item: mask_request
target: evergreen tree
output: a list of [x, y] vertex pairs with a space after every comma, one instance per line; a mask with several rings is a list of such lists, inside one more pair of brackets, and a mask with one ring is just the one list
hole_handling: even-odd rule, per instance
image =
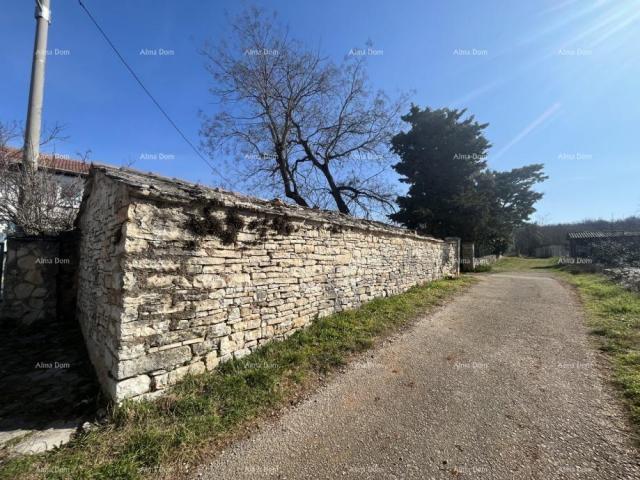
[[392, 140], [392, 149], [401, 159], [393, 168], [402, 176], [401, 181], [410, 185], [407, 194], [398, 198], [399, 210], [389, 217], [409, 228], [435, 236], [459, 236], [464, 241], [473, 241], [495, 252], [503, 252], [509, 243], [514, 229], [521, 224], [535, 211], [534, 204], [543, 196], [531, 188], [546, 178], [542, 171], [543, 165], [536, 164], [514, 169], [507, 172], [499, 172], [487, 169], [486, 158], [490, 145], [483, 132], [489, 124], [479, 124], [472, 115], [464, 118], [466, 110], [433, 109], [427, 108], [423, 110], [414, 105], [408, 114], [401, 118], [412, 126], [408, 131], [396, 135]]

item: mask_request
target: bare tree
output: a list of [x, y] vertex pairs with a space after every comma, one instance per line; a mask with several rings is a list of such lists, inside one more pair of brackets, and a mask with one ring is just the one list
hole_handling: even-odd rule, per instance
[[[0, 124], [0, 223], [10, 226], [27, 235], [53, 234], [72, 229], [81, 198], [84, 183], [82, 177], [72, 176], [62, 178], [44, 165], [34, 171], [24, 168], [21, 161], [22, 151], [8, 146], [9, 142], [22, 136], [17, 124]], [[45, 134], [42, 143], [44, 145], [60, 138], [61, 127], [56, 125]]]
[[287, 29], [281, 27], [261, 10], [254, 8], [248, 10], [231, 22], [233, 34], [228, 43], [224, 41], [215, 46], [206, 46], [203, 52], [207, 59], [207, 67], [215, 82], [211, 90], [218, 103], [218, 112], [210, 116], [205, 115], [201, 133], [204, 145], [211, 154], [235, 154], [244, 179], [284, 192], [285, 196], [300, 205], [325, 207], [333, 204], [340, 212], [369, 215], [372, 211], [393, 209], [394, 193], [383, 178], [391, 159], [388, 146], [391, 136], [397, 132], [400, 111], [404, 98], [392, 102], [382, 91], [372, 92], [366, 74], [365, 55], [346, 55], [342, 63], [338, 65], [297, 41], [290, 38]]

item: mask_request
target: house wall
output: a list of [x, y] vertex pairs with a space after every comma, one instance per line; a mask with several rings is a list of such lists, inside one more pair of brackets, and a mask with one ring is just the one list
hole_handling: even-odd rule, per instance
[[93, 176], [85, 187], [85, 191], [77, 222], [81, 233], [78, 250], [79, 258], [77, 273], [77, 294], [76, 315], [84, 336], [89, 356], [104, 391], [112, 397], [116, 397], [116, 382], [111, 373], [117, 366], [119, 360], [125, 360], [125, 355], [120, 349], [120, 332], [123, 307], [123, 293], [122, 289], [124, 246], [121, 231], [126, 221], [129, 207], [125, 186], [116, 184], [103, 176], [99, 182]]
[[591, 257], [591, 250], [590, 239], [569, 239], [569, 255], [572, 257]]
[[544, 245], [535, 249], [534, 254], [535, 258], [540, 258], [563, 257], [569, 255], [569, 250], [567, 246], [563, 245]]
[[343, 216], [292, 207], [267, 207], [264, 203], [228, 195], [194, 201], [153, 194], [148, 185], [132, 187], [109, 175], [95, 174], [81, 210], [81, 260], [79, 280], [79, 316], [97, 371], [106, 391], [115, 399], [154, 395], [188, 374], [214, 369], [221, 361], [242, 357], [272, 339], [285, 338], [317, 318], [356, 307], [372, 299], [400, 293], [417, 284], [458, 274], [458, 241], [444, 241], [418, 236], [405, 230]]

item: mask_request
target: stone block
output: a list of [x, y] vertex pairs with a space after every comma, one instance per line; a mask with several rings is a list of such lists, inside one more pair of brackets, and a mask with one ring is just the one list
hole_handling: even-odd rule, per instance
[[153, 380], [153, 388], [157, 390], [162, 389], [175, 384], [184, 378], [187, 374], [199, 374], [206, 371], [206, 367], [204, 361], [200, 361], [188, 365], [176, 368], [166, 373], [155, 376]]
[[205, 358], [206, 370], [210, 371], [216, 368], [220, 362], [220, 358], [218, 356], [217, 352], [212, 352], [208, 354], [207, 354]]
[[163, 368], [168, 370], [187, 362], [192, 358], [192, 353], [190, 347], [186, 346], [182, 346], [175, 348], [156, 352], [130, 360], [123, 360], [118, 363], [117, 370], [114, 375], [117, 379], [121, 379]]
[[115, 390], [112, 395], [118, 400], [122, 400], [144, 394], [150, 390], [151, 380], [149, 376], [145, 375], [141, 375], [130, 378], [115, 383]]
[[193, 276], [193, 288], [199, 288], [212, 289], [223, 288], [226, 286], [226, 282], [224, 278], [219, 275], [215, 274], [201, 274]]

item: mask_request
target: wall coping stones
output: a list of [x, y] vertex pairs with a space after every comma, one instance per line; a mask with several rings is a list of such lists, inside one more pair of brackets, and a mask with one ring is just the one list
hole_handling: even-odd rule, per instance
[[100, 172], [109, 178], [129, 187], [129, 195], [153, 200], [166, 204], [172, 203], [181, 205], [213, 200], [221, 203], [223, 207], [240, 209], [249, 212], [277, 215], [285, 215], [298, 220], [307, 220], [314, 223], [330, 223], [334, 225], [376, 233], [384, 233], [396, 236], [404, 236], [428, 242], [449, 243], [437, 238], [418, 234], [414, 231], [377, 221], [358, 218], [334, 211], [317, 209], [284, 203], [283, 201], [276, 199], [270, 201], [225, 190], [215, 187], [209, 187], [173, 178], [166, 177], [151, 173], [145, 173], [121, 167], [119, 168], [101, 165], [92, 165], [89, 176], [90, 180], [84, 195], [89, 195], [93, 177]]

